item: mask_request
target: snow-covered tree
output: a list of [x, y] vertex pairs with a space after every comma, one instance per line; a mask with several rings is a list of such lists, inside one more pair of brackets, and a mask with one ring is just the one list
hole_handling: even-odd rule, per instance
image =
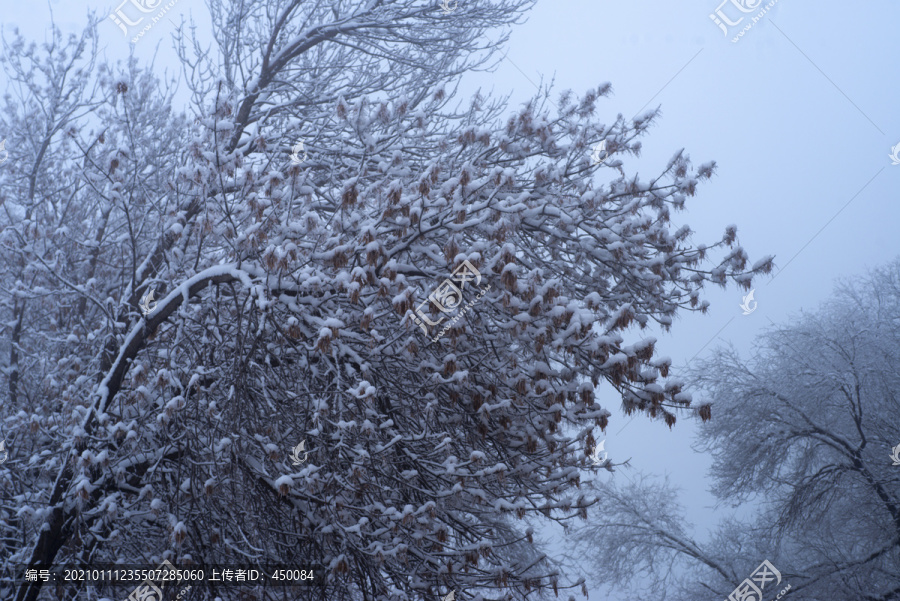
[[[611, 87], [606, 83], [578, 98], [564, 93], [551, 111], [546, 92], [502, 119], [506, 106], [479, 96], [459, 104], [451, 88], [467, 70], [491, 66], [497, 46], [485, 36], [515, 23], [534, 0], [463, 2], [449, 15], [435, 2], [418, 0], [209, 2], [216, 50], [179, 34], [179, 53], [191, 91], [190, 118], [176, 108], [172, 90], [132, 60], [123, 68], [94, 63], [95, 25], [81, 38], [33, 48], [17, 38], [5, 51], [12, 89], [3, 117], [11, 158], [0, 173], [2, 278], [3, 426], [11, 456], [0, 469], [0, 530], [6, 566], [115, 562], [207, 566], [242, 563], [322, 566], [328, 599], [430, 599], [455, 589], [458, 598], [506, 599], [572, 585], [533, 544], [533, 521], [583, 518], [594, 497], [579, 488], [581, 470], [610, 414], [593, 396], [601, 382], [619, 389], [626, 409], [675, 423], [675, 410], [691, 406], [651, 338], [624, 337], [631, 325], [669, 327], [678, 310], [706, 310], [701, 291], [707, 283], [750, 285], [753, 275], [771, 270], [770, 257], [750, 265], [731, 225], [715, 244], [693, 246], [689, 227], [669, 224], [715, 164], [694, 168], [681, 150], [649, 181], [624, 173], [657, 112], [603, 124], [594, 114]], [[479, 273], [462, 294], [471, 303], [477, 283], [483, 296], [439, 338], [425, 323], [450, 323], [427, 295], [462, 266]], [[614, 155], [601, 166], [590, 161], [590, 149], [604, 139]], [[15, 599], [33, 601], [41, 593], [41, 581], [17, 587]], [[234, 590], [210, 588], [210, 593], [230, 600]], [[288, 454], [303, 441], [299, 466]]]
[[892, 459], [892, 447], [900, 445], [900, 374], [900, 263], [899, 259], [863, 277], [841, 284], [828, 302], [815, 312], [802, 314], [789, 325], [773, 328], [761, 337], [751, 358], [742, 358], [732, 350], [721, 350], [693, 370], [692, 378], [713, 400], [713, 419], [702, 426], [700, 449], [713, 454], [713, 491], [723, 505], [741, 506], [742, 519], [728, 518], [717, 527], [708, 541], [699, 542], [683, 519], [673, 486], [645, 479], [625, 486], [610, 481], [600, 485], [604, 509], [578, 537], [589, 546], [596, 563], [596, 578], [610, 585], [644, 589], [637, 598], [693, 601], [725, 599], [766, 558], [782, 573], [781, 587], [763, 592], [770, 599], [788, 584], [792, 600], [883, 601], [900, 598], [900, 470]]

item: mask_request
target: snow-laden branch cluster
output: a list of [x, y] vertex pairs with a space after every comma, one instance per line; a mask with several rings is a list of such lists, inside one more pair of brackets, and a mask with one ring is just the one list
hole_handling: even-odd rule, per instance
[[715, 418], [702, 426], [699, 448], [712, 454], [713, 492], [725, 508], [740, 505], [736, 518], [723, 519], [707, 537], [684, 523], [673, 486], [644, 479], [627, 487], [610, 481], [596, 490], [606, 501], [592, 524], [578, 534], [597, 567], [595, 581], [637, 592], [631, 598], [688, 600], [726, 597], [765, 559], [783, 574], [780, 587], [790, 586], [790, 597], [804, 601], [869, 599], [886, 601], [897, 597], [900, 578], [900, 483], [890, 450], [900, 442], [900, 411], [895, 392], [900, 384], [896, 368], [900, 355], [900, 260], [894, 262], [838, 287], [830, 300], [814, 312], [803, 314], [761, 336], [752, 357], [742, 357], [732, 349], [722, 349], [693, 369], [688, 378], [713, 399]]
[[[596, 116], [611, 88], [606, 83], [578, 98], [565, 93], [552, 111], [544, 94], [513, 111], [479, 96], [463, 107], [452, 92], [456, 74], [487, 62], [495, 48], [483, 45], [483, 32], [514, 22], [530, 0], [469, 3], [450, 15], [417, 0], [303, 2], [285, 0], [266, 3], [210, 3], [220, 53], [208, 54], [180, 37], [180, 54], [193, 91], [192, 119], [173, 109], [173, 92], [132, 62], [121, 69], [101, 65], [93, 78], [65, 80], [67, 69], [82, 74], [91, 57], [75, 41], [51, 59], [50, 82], [72, 86], [73, 107], [50, 111], [45, 132], [22, 130], [14, 167], [3, 173], [0, 292], [4, 373], [4, 427], [15, 432], [12, 460], [0, 469], [5, 492], [0, 507], [0, 536], [12, 562], [37, 563], [128, 560], [208, 565], [245, 562], [322, 565], [335, 598], [416, 599], [451, 590], [497, 599], [574, 586], [533, 540], [533, 523], [584, 517], [596, 498], [580, 488], [582, 470], [611, 414], [594, 399], [598, 385], [618, 388], [627, 411], [662, 418], [671, 426], [691, 401], [650, 338], [636, 337], [630, 326], [671, 325], [678, 310], [706, 310], [700, 291], [707, 283], [750, 285], [752, 276], [771, 269], [771, 258], [750, 265], [732, 226], [713, 244], [692, 246], [690, 228], [670, 223], [715, 165], [694, 168], [681, 150], [649, 181], [624, 172], [657, 113], [602, 124]], [[476, 268], [491, 288], [435, 343], [412, 322], [414, 310], [465, 260]], [[21, 103], [52, 103], [60, 89], [25, 86]], [[590, 148], [602, 139], [614, 155], [603, 168], [590, 163]], [[309, 454], [303, 466], [292, 465], [286, 454], [302, 440]], [[138, 307], [149, 290], [160, 301], [147, 316]], [[36, 599], [40, 584], [19, 587], [16, 599]], [[305, 161], [289, 160], [297, 141], [305, 141]], [[13, 75], [30, 84], [29, 71], [13, 64]]]

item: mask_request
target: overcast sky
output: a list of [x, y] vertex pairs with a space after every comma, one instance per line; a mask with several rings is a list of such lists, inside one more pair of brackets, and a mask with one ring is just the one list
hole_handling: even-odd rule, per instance
[[[695, 230], [695, 242], [714, 242], [728, 224], [737, 224], [740, 240], [753, 260], [767, 254], [776, 254], [776, 271], [755, 284], [757, 311], [745, 316], [739, 306], [743, 291], [710, 289], [711, 309], [707, 315], [686, 315], [666, 334], [659, 334], [659, 352], [672, 357], [676, 366], [729, 341], [747, 355], [757, 333], [827, 299], [836, 278], [851, 276], [881, 264], [900, 253], [898, 193], [900, 166], [891, 165], [891, 148], [900, 143], [900, 88], [897, 76], [897, 25], [900, 21], [900, 3], [883, 0], [857, 5], [829, 0], [780, 0], [735, 44], [709, 18], [722, 0], [656, 1], [565, 0], [539, 2], [527, 23], [513, 31], [506, 60], [494, 75], [471, 78], [474, 83], [504, 93], [510, 91], [518, 102], [534, 92], [534, 84], [554, 78], [556, 87], [579, 92], [608, 80], [616, 94], [599, 105], [603, 120], [610, 123], [619, 112], [629, 118], [644, 108], [662, 107], [662, 119], [644, 140], [641, 159], [624, 158], [626, 171], [650, 178], [682, 147], [697, 164], [715, 159], [718, 175], [700, 187], [681, 218]], [[696, 424], [681, 420], [671, 432], [663, 423], [622, 417], [608, 428], [606, 449], [614, 460], [629, 459], [634, 470], [667, 475], [685, 489], [682, 501], [700, 534], [712, 526], [708, 509], [714, 502], [705, 479], [710, 460], [691, 451]], [[741, 13], [729, 3], [721, 9], [735, 22]], [[616, 396], [609, 391], [600, 398], [617, 408]], [[626, 469], [613, 477], [635, 475]]]
[[[510, 95], [515, 106], [534, 94], [536, 82], [555, 78], [556, 90], [571, 89], [578, 94], [602, 82], [612, 82], [615, 95], [599, 103], [599, 118], [609, 124], [619, 112], [627, 117], [660, 105], [663, 118], [644, 140], [642, 158], [624, 157], [626, 173], [639, 173], [645, 180], [657, 174], [675, 152], [684, 147], [696, 165], [713, 159], [719, 164], [716, 177], [701, 186], [678, 219], [693, 226], [695, 243], [717, 241], [728, 224], [737, 224], [740, 240], [754, 261], [766, 254], [776, 254], [776, 271], [755, 284], [756, 311], [745, 317], [739, 307], [742, 291], [709, 289], [710, 313], [682, 316], [670, 334], [659, 335], [659, 351], [679, 365], [727, 340], [748, 354], [756, 334], [804, 309], [811, 309], [828, 297], [836, 278], [857, 275], [900, 254], [898, 192], [900, 165], [891, 165], [890, 148], [900, 143], [897, 25], [900, 21], [900, 2], [885, 0], [851, 3], [828, 0], [780, 0], [736, 44], [727, 36], [709, 18], [722, 0], [655, 1], [641, 0], [540, 0], [526, 23], [513, 31], [506, 58], [494, 74], [474, 74], [464, 79], [464, 94], [478, 88]], [[685, 489], [683, 500], [692, 521], [705, 531], [713, 498], [706, 492], [708, 460], [690, 451], [696, 425], [683, 420], [671, 431], [660, 422], [620, 417], [617, 398], [607, 389], [600, 396], [616, 414], [607, 434], [606, 448], [614, 462], [630, 458], [631, 469], [615, 474], [619, 478], [640, 471], [668, 475]], [[178, 72], [169, 37], [179, 19], [193, 15], [201, 29], [209, 24], [203, 0], [179, 0], [170, 13], [135, 45], [108, 19], [101, 26], [101, 40], [107, 60], [125, 59], [131, 48], [144, 61], [156, 54], [156, 72]], [[2, 22], [6, 35], [16, 26], [29, 37], [42, 40], [52, 12], [65, 31], [80, 31], [88, 9], [106, 16], [118, 3], [73, 0], [44, 2], [5, 0]], [[740, 14], [729, 1], [721, 10], [733, 20]]]

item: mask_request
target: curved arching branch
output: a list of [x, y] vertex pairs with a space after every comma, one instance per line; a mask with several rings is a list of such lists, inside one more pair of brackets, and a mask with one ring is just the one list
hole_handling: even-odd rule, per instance
[[[135, 324], [121, 345], [119, 353], [106, 375], [96, 388], [93, 404], [81, 427], [89, 435], [97, 425], [97, 416], [103, 413], [120, 389], [123, 380], [133, 360], [156, 330], [183, 304], [209, 286], [239, 281], [247, 285], [251, 284], [251, 271], [236, 264], [227, 264], [206, 269], [179, 285], [167, 296], [144, 318]], [[50, 512], [28, 562], [29, 569], [51, 566], [59, 550], [69, 538], [65, 527], [73, 516], [74, 510], [65, 511], [64, 498], [74, 474], [72, 456], [82, 450], [76, 445], [69, 449], [54, 485], [49, 505]], [[42, 581], [23, 583], [17, 591], [16, 601], [36, 601]]]

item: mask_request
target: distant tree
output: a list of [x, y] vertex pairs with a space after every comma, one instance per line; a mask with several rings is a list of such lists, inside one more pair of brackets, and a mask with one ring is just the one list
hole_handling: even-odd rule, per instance
[[[670, 217], [714, 170], [712, 162], [694, 170], [681, 150], [650, 182], [624, 175], [624, 159], [636, 153], [657, 112], [601, 124], [593, 117], [607, 83], [577, 99], [563, 93], [553, 113], [543, 93], [501, 122], [504, 105], [478, 96], [462, 107], [447, 90], [467, 70], [490, 67], [494, 50], [484, 33], [515, 23], [534, 0], [466, 2], [447, 15], [436, 2], [419, 0], [210, 2], [215, 52], [179, 34], [177, 45], [192, 94], [190, 118], [174, 109], [173, 90], [131, 61], [122, 69], [93, 63], [94, 26], [83, 36], [37, 48], [17, 39], [4, 49], [10, 85], [3, 125], [11, 156], [0, 172], [0, 324], [5, 358], [2, 415], [12, 457], [0, 469], [0, 528], [5, 566], [113, 562], [213, 565], [243, 563], [323, 566], [329, 586], [315, 593], [329, 599], [433, 599], [438, 593], [506, 599], [569, 585], [532, 543], [531, 517], [562, 520], [584, 517], [593, 497], [578, 489], [581, 468], [610, 414], [593, 398], [603, 380], [620, 390], [625, 408], [675, 423], [675, 410], [691, 404], [650, 339], [624, 341], [629, 325], [670, 324], [678, 310], [706, 310], [700, 292], [706, 283], [749, 285], [754, 274], [771, 270], [770, 257], [750, 266], [732, 225], [715, 245], [691, 246], [689, 227], [670, 228]], [[438, 340], [415, 323], [451, 322], [426, 296], [457, 269], [470, 266], [479, 274], [462, 293], [470, 303], [476, 284], [488, 292]], [[603, 139], [615, 154], [602, 166], [591, 164], [589, 149]], [[41, 581], [17, 587], [15, 599], [32, 601], [40, 595]], [[303, 465], [293, 465], [288, 453], [305, 440]], [[234, 589], [210, 589], [209, 594], [232, 600]]]
[[[713, 455], [713, 491], [723, 505], [744, 506], [754, 517], [722, 522], [708, 543], [697, 543], [684, 521], [672, 485], [643, 480], [624, 486], [612, 480], [598, 487], [605, 500], [602, 513], [578, 537], [592, 549], [598, 581], [641, 591], [640, 599], [707, 600], [722, 600], [766, 558], [783, 574], [782, 588], [789, 583], [792, 600], [881, 601], [900, 599], [900, 469], [891, 459], [892, 447], [900, 445], [900, 374], [900, 264], [900, 260], [837, 288], [831, 299], [813, 314], [802, 314], [791, 325], [774, 328], [761, 337], [749, 360], [724, 349], [694, 368], [691, 380], [713, 399], [713, 419], [701, 427], [701, 449]], [[773, 598], [780, 590], [763, 589], [766, 597]]]

